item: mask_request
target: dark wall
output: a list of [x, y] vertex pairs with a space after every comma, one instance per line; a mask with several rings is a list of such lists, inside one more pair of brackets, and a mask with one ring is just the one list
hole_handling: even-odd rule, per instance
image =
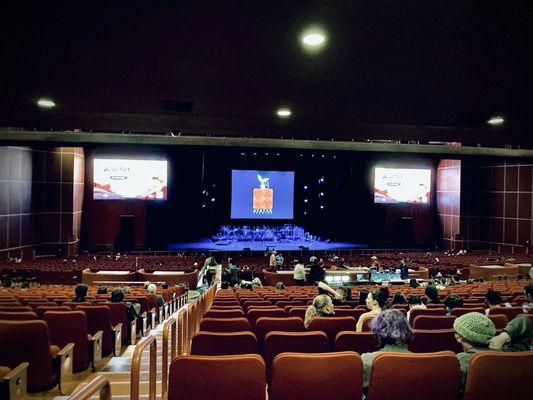
[[[194, 241], [214, 233], [223, 224], [269, 225], [295, 223], [324, 238], [368, 243], [374, 246], [409, 246], [432, 244], [440, 237], [436, 211], [434, 189], [431, 205], [375, 205], [373, 201], [373, 166], [435, 167], [435, 162], [430, 158], [396, 155], [383, 156], [361, 153], [319, 153], [306, 151], [260, 150], [181, 148], [129, 148], [108, 146], [86, 149], [87, 154], [84, 223], [87, 228], [83, 236], [83, 243], [88, 248], [112, 246], [119, 231], [120, 214], [134, 214], [134, 241], [137, 248], [164, 248], [168, 243]], [[101, 156], [166, 158], [169, 162], [169, 185], [167, 201], [92, 201], [92, 161], [95, 155]], [[230, 220], [231, 169], [295, 170], [295, 194], [294, 221]], [[412, 241], [400, 226], [402, 218], [411, 218], [413, 226]], [[324, 184], [317, 183], [324, 176]], [[325, 197], [318, 197], [321, 191]]]

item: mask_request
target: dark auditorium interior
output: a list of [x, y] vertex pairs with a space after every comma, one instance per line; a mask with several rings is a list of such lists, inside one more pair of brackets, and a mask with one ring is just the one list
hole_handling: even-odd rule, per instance
[[96, 2], [12, 2], [2, 5], [0, 83], [0, 400], [87, 400], [419, 400], [527, 400], [533, 392], [533, 139], [531, 132], [533, 107], [533, 2], [526, 0], [434, 0], [266, 1], [119, 0]]

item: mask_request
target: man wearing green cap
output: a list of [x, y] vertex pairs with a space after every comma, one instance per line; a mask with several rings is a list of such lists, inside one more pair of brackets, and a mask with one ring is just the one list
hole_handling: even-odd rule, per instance
[[496, 335], [496, 329], [494, 324], [486, 315], [475, 312], [471, 312], [458, 317], [454, 322], [453, 326], [456, 333], [456, 340], [462, 345], [464, 352], [458, 353], [457, 356], [460, 364], [461, 374], [461, 383], [464, 388], [469, 361], [473, 354], [480, 351], [492, 351], [488, 348], [490, 340]]

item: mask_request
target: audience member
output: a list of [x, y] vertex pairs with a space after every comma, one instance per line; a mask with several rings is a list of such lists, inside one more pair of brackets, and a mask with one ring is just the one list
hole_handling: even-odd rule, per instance
[[508, 303], [504, 303], [501, 297], [501, 293], [492, 289], [489, 289], [486, 293], [485, 297], [486, 301], [485, 301], [487, 308], [485, 312], [487, 316], [488, 315], [491, 309], [498, 307], [508, 307], [512, 306]]
[[131, 288], [128, 286], [124, 286], [122, 289], [122, 290], [124, 294], [124, 295], [129, 294], [131, 294]]
[[379, 290], [374, 290], [367, 295], [366, 302], [366, 306], [370, 311], [364, 313], [360, 316], [356, 325], [356, 331], [361, 333], [363, 325], [365, 319], [369, 318], [373, 318], [377, 316], [381, 311], [385, 303], [385, 297], [383, 293]]
[[415, 289], [421, 286], [419, 284], [417, 280], [418, 279], [412, 278], [411, 278], [409, 282], [409, 287]]
[[370, 323], [371, 331], [378, 340], [379, 344], [379, 350], [369, 353], [365, 353], [361, 355], [363, 362], [363, 387], [368, 387], [372, 363], [375, 357], [382, 352], [394, 352], [409, 353], [408, 346], [414, 336], [407, 319], [401, 311], [392, 309], [385, 310], [375, 317], [373, 321]]
[[427, 309], [426, 305], [424, 304], [423, 303], [420, 297], [420, 296], [415, 295], [411, 295], [408, 300], [409, 310], [407, 313], [407, 317], [408, 321], [410, 318], [410, 314], [411, 310], [416, 309]]
[[385, 300], [385, 305], [384, 303], [383, 309], [388, 309], [392, 307], [392, 300], [388, 297], [390, 297], [390, 293], [388, 287], [384, 286], [379, 288], [379, 291], [382, 292], [383, 295]]
[[87, 302], [86, 298], [88, 290], [88, 286], [84, 284], [80, 284], [76, 286], [75, 291], [75, 298], [72, 299], [71, 302]]
[[359, 293], [358, 300], [358, 306], [361, 305], [366, 305], [366, 300], [369, 293], [370, 292], [366, 289], [362, 289]]
[[428, 304], [440, 304], [440, 303], [437, 286], [433, 285], [428, 285], [425, 290], [425, 294], [428, 298]]
[[310, 257], [310, 263], [309, 267], [310, 271], [309, 276], [310, 283], [315, 284], [321, 281], [323, 281], [325, 275], [325, 271], [323, 267], [319, 264], [319, 260], [315, 256], [311, 256], [313, 257]]
[[444, 303], [446, 310], [448, 316], [451, 315], [451, 310], [455, 309], [453, 308], [458, 308], [463, 307], [463, 299], [458, 295], [450, 295], [445, 298]]
[[519, 315], [509, 322], [501, 333], [490, 340], [489, 344], [489, 348], [494, 350], [513, 351], [527, 351], [532, 349], [533, 341], [533, 320], [527, 315]]
[[261, 281], [260, 278], [256, 277], [251, 281], [252, 286], [254, 289], [263, 286]]
[[152, 283], [152, 284], [149, 285], [147, 289], [149, 293], [149, 294], [156, 295], [157, 308], [158, 307], [162, 307], [164, 303], [164, 300], [162, 296], [156, 294], [157, 289], [156, 285]]
[[393, 297], [392, 301], [392, 305], [398, 304], [400, 305], [404, 305], [408, 303], [404, 294], [400, 292], [397, 292]]
[[296, 259], [295, 264], [293, 278], [294, 279], [297, 286], [304, 286], [306, 277], [306, 273], [304, 265], [297, 260]]
[[108, 293], [108, 289], [107, 286], [100, 286], [97, 291], [97, 294], [106, 294]]
[[283, 282], [277, 282], [276, 286], [276, 290], [280, 291], [285, 290], [285, 286]]
[[524, 292], [526, 297], [526, 301], [522, 306], [524, 313], [528, 313], [529, 311], [533, 309], [533, 284], [528, 284], [525, 288]]
[[[126, 307], [128, 322], [132, 322], [140, 315], [141, 305], [138, 303], [125, 302]], [[123, 290], [117, 288], [112, 291], [111, 295], [110, 302], [119, 302], [117, 303], [123, 302], [124, 298], [124, 294]]]
[[308, 329], [311, 321], [313, 318], [318, 316], [321, 317], [334, 315], [334, 306], [332, 300], [328, 295], [323, 294], [315, 297], [312, 304], [307, 309], [305, 314], [304, 325], [306, 329]]
[[228, 266], [227, 270], [228, 276], [228, 282], [230, 286], [232, 286], [238, 283], [238, 275], [239, 271], [237, 266], [234, 263], [232, 258], [228, 258]]

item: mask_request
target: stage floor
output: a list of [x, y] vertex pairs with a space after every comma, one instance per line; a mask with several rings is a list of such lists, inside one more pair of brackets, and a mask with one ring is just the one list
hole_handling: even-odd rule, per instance
[[357, 249], [368, 248], [368, 245], [348, 242], [303, 241], [282, 241], [278, 242], [272, 241], [240, 241], [230, 242], [228, 241], [215, 243], [212, 239], [207, 238], [198, 242], [169, 244], [166, 249], [170, 251], [189, 250], [224, 251], [241, 251], [246, 248], [248, 248], [253, 251], [263, 251], [267, 248], [283, 251], [294, 250], [300, 250], [300, 246], [306, 247], [310, 250], [328, 250]]

